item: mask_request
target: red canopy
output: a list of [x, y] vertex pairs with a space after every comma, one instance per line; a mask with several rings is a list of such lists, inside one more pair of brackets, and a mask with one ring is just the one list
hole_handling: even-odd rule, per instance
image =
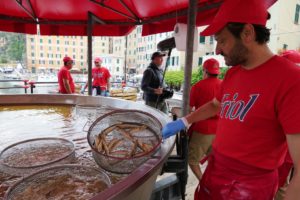
[[[37, 23], [39, 26], [41, 35], [87, 35], [88, 12], [98, 19], [93, 30], [93, 35], [98, 36], [122, 36], [131, 32], [136, 25], [143, 25], [143, 35], [155, 34], [156, 33], [171, 31], [177, 22], [187, 23], [187, 12], [189, 0], [0, 0], [0, 30], [4, 31], [34, 34], [37, 34]], [[210, 23], [217, 11], [219, 7], [224, 0], [198, 0], [197, 26], [206, 25]], [[277, 0], [264, 0], [269, 8]]]

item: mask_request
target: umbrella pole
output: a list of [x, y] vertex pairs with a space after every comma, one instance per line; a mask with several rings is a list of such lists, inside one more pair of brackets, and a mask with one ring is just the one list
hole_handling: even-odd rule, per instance
[[88, 71], [88, 95], [92, 95], [92, 41], [93, 23], [93, 16], [91, 12], [88, 12], [88, 24], [87, 28], [88, 38], [88, 49], [87, 53]]
[[188, 25], [186, 43], [186, 55], [184, 71], [184, 76], [183, 97], [183, 105], [182, 116], [188, 115], [189, 111], [189, 96], [191, 84], [192, 66], [193, 62], [193, 58], [194, 38], [194, 33], [196, 26], [195, 27], [196, 22], [197, 8], [197, 1], [195, 0], [189, 0], [188, 19]]

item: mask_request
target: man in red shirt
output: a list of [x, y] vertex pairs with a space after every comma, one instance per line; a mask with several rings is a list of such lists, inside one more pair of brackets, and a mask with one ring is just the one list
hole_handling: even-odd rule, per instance
[[[291, 177], [289, 176], [292, 175], [291, 172], [293, 165], [293, 161], [288, 151], [285, 157], [284, 162], [284, 163], [280, 166], [278, 170], [279, 184], [279, 188], [276, 194], [275, 199], [276, 200], [282, 200], [285, 198], [286, 194], [286, 190], [290, 181]], [[300, 65], [300, 52], [293, 50], [286, 50], [288, 51], [284, 51], [280, 56], [281, 56], [293, 62], [298, 65]]]
[[[206, 155], [210, 152], [212, 142], [215, 137], [216, 130], [217, 126], [218, 116], [215, 116], [205, 120], [194, 123], [189, 130], [192, 134], [189, 141], [189, 149], [188, 162], [191, 169], [200, 182], [202, 175], [202, 173], [199, 165], [199, 161]], [[220, 75], [219, 62], [212, 58], [207, 60], [203, 64], [203, 79], [198, 82], [191, 88], [190, 97], [190, 104], [191, 110], [196, 109], [215, 98], [219, 91], [222, 80], [218, 79], [218, 73]]]
[[242, 0], [225, 0], [212, 22], [201, 34], [205, 36], [214, 35], [217, 42], [216, 53], [224, 56], [226, 65], [233, 67], [228, 70], [222, 83], [220, 93], [213, 101], [209, 102], [187, 116], [167, 124], [162, 131], [164, 138], [169, 137], [193, 123], [214, 116], [219, 112], [219, 118], [216, 137], [213, 143], [213, 152], [210, 157], [208, 165], [202, 177], [199, 185], [195, 193], [195, 199], [208, 200], [214, 199], [219, 200], [229, 199], [233, 200], [242, 199], [265, 200], [272, 200], [278, 187], [278, 168], [282, 165], [288, 148], [294, 164], [295, 170], [294, 176], [288, 187], [285, 200], [293, 200], [300, 199], [300, 122], [300, 67], [284, 58], [274, 55], [270, 50], [267, 44], [270, 34], [270, 30], [266, 28], [266, 22], [269, 17], [263, 0], [246, 1]]
[[[102, 66], [101, 67], [102, 61], [102, 59], [98, 57], [94, 59], [94, 62], [95, 66], [92, 70], [92, 75], [93, 81], [92, 86], [93, 90], [96, 90], [96, 95], [106, 96], [110, 96], [109, 95], [110, 86], [109, 79], [111, 76], [108, 69]], [[87, 87], [88, 83], [86, 83], [86, 84], [81, 91], [82, 95]]]
[[69, 70], [71, 70], [73, 65], [73, 61], [71, 57], [66, 56], [63, 58], [64, 66], [59, 70], [58, 74], [59, 92], [63, 94], [70, 94], [75, 93], [75, 85], [73, 81], [73, 79], [71, 75]]

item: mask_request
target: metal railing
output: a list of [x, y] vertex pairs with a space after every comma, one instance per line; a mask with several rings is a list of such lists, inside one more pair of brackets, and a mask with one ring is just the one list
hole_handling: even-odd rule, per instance
[[[27, 80], [19, 80], [11, 79], [9, 80], [0, 80], [0, 83], [5, 83], [5, 82], [9, 83], [16, 82], [23, 82], [23, 85], [16, 85], [12, 86], [0, 87], [0, 90], [18, 89], [24, 89], [24, 93], [27, 95], [30, 90], [30, 94], [34, 94], [34, 88], [36, 88], [38, 84], [39, 85], [47, 85], [45, 84], [54, 85], [58, 85], [58, 83], [57, 81], [51, 82]], [[110, 82], [111, 85], [114, 85], [123, 87], [122, 83], [120, 82]], [[87, 82], [78, 81], [80, 82], [75, 82], [79, 84], [84, 84]], [[138, 90], [139, 90], [139, 86], [128, 86], [131, 87], [135, 88]], [[127, 81], [130, 83], [135, 84], [136, 82]]]

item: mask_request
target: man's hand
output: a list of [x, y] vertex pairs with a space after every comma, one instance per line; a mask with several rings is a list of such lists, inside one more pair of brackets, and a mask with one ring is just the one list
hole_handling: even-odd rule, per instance
[[176, 134], [180, 131], [185, 129], [186, 127], [186, 126], [182, 118], [181, 118], [177, 120], [166, 124], [163, 128], [162, 131], [162, 135], [164, 139], [165, 139]]
[[154, 93], [158, 95], [161, 95], [163, 92], [163, 88], [156, 88], [158, 89], [154, 89]]

